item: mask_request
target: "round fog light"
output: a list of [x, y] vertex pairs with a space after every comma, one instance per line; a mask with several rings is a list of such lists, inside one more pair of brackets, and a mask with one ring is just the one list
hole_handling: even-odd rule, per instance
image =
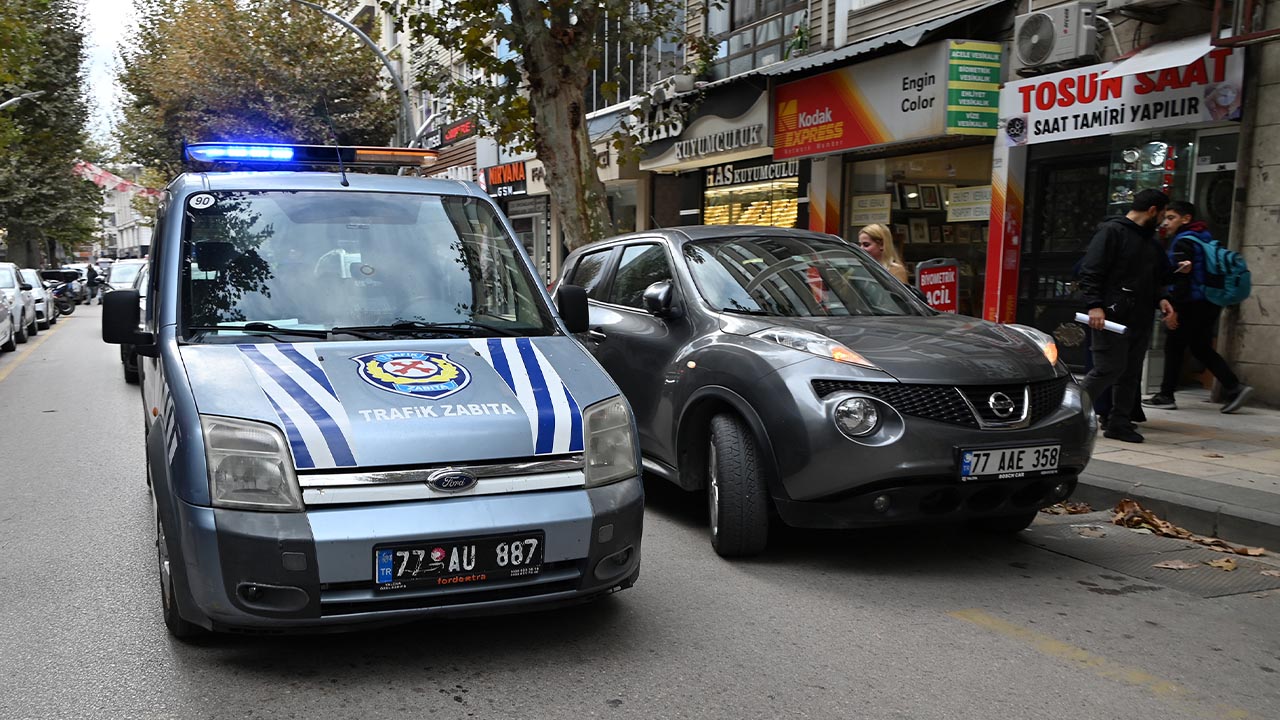
[[854, 438], [866, 436], [875, 430], [878, 424], [878, 412], [874, 403], [866, 398], [849, 398], [840, 402], [836, 407], [834, 413], [834, 420], [837, 427], [844, 435], [850, 438]]
[[883, 513], [888, 509], [891, 503], [890, 497], [886, 495], [880, 495], [875, 498], [873, 502], [873, 509], [877, 512]]

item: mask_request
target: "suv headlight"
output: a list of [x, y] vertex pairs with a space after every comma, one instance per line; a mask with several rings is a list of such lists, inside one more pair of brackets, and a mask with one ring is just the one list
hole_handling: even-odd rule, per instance
[[1007, 328], [1016, 332], [1021, 335], [1039, 348], [1051, 365], [1057, 365], [1059, 357], [1056, 343], [1053, 337], [1037, 329], [1025, 325], [1009, 324]]
[[875, 365], [858, 353], [839, 342], [818, 333], [800, 329], [784, 327], [773, 327], [753, 333], [751, 336], [815, 355], [840, 362], [876, 369]]
[[259, 422], [203, 415], [201, 419], [212, 504], [216, 507], [273, 511], [299, 511], [303, 508], [300, 490], [289, 451], [283, 434], [273, 426]]
[[637, 476], [636, 453], [630, 411], [623, 397], [619, 396], [588, 407], [583, 413], [585, 436], [585, 483], [587, 487], [595, 487]]

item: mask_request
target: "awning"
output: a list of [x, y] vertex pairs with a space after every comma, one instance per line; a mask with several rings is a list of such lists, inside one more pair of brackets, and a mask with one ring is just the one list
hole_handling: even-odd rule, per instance
[[1186, 66], [1200, 59], [1212, 50], [1209, 33], [1153, 45], [1120, 62], [1102, 74], [1102, 78], [1115, 77], [1161, 70], [1169, 68]]
[[962, 19], [1005, 3], [1009, 0], [994, 0], [985, 4], [881, 35], [826, 52], [805, 56], [766, 67], [760, 73], [770, 76], [779, 76], [823, 66], [831, 65], [894, 44], [899, 44], [909, 47], [915, 47], [931, 33]]

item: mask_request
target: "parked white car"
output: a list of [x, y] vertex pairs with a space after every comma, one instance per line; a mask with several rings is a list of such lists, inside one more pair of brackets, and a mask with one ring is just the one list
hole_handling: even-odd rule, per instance
[[30, 293], [34, 303], [38, 329], [48, 329], [57, 322], [58, 315], [51, 295], [37, 271], [30, 268], [25, 268], [20, 271], [22, 281], [32, 286]]
[[6, 294], [0, 292], [0, 352], [8, 352], [16, 349], [14, 334], [15, 327], [12, 317], [11, 305], [8, 300]]
[[6, 296], [11, 306], [10, 313], [15, 326], [14, 337], [17, 343], [26, 343], [29, 337], [38, 333], [35, 305], [30, 291], [32, 286], [21, 278], [19, 269], [15, 263], [0, 263], [0, 292]]

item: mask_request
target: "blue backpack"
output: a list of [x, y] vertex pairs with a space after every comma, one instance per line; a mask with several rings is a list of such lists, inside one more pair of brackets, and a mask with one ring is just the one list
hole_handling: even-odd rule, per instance
[[1206, 240], [1193, 233], [1186, 233], [1179, 237], [1193, 240], [1199, 247], [1201, 256], [1204, 260], [1204, 273], [1202, 291], [1205, 298], [1214, 304], [1223, 307], [1239, 304], [1249, 296], [1251, 291], [1251, 274], [1241, 253], [1227, 249], [1212, 239]]

